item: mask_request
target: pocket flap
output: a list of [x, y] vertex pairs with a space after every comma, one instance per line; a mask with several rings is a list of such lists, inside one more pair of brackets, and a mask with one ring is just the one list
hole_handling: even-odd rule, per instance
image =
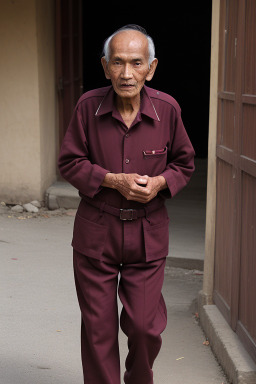
[[154, 158], [165, 156], [165, 155], [167, 152], [167, 147], [166, 147], [162, 149], [150, 150], [145, 150], [143, 151], [143, 155], [145, 159]]
[[151, 261], [159, 259], [167, 256], [169, 251], [169, 217], [162, 222], [158, 224], [152, 225], [145, 219], [143, 219], [144, 238], [145, 244], [146, 257], [146, 261]]
[[74, 249], [83, 254], [89, 257], [100, 259], [103, 253], [105, 243], [107, 237], [108, 227], [88, 220], [82, 217], [77, 214], [75, 219], [73, 236], [72, 245]]

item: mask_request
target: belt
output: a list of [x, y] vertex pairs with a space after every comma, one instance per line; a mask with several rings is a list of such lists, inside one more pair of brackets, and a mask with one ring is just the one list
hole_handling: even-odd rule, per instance
[[82, 198], [89, 204], [103, 211], [120, 218], [120, 220], [126, 221], [130, 221], [135, 220], [139, 218], [145, 217], [147, 214], [152, 212], [164, 205], [164, 200], [158, 201], [160, 200], [156, 200], [142, 208], [143, 209], [120, 209], [112, 206], [102, 201], [92, 199], [87, 197], [88, 196], [81, 195]]

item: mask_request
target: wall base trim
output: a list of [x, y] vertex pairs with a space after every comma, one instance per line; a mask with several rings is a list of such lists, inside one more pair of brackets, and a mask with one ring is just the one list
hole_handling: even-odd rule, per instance
[[206, 297], [202, 291], [200, 291], [198, 299], [200, 324], [204, 332], [210, 343], [212, 350], [231, 383], [236, 384], [256, 384], [256, 365], [243, 346], [235, 332], [230, 327], [216, 306], [217, 305], [205, 305]]

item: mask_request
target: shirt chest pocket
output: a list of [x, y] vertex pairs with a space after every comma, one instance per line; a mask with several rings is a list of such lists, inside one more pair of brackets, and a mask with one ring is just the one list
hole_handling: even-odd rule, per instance
[[143, 150], [143, 169], [141, 174], [146, 174], [151, 177], [157, 176], [163, 172], [166, 168], [167, 162], [167, 147], [165, 147], [165, 148], [145, 150]]

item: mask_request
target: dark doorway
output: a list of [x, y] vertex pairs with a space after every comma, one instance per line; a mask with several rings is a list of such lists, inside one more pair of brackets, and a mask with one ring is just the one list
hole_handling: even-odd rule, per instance
[[83, 81], [82, 77], [83, 71], [83, 49], [82, 10], [82, 0], [55, 0], [56, 14], [56, 28], [55, 32], [56, 44], [56, 83], [58, 94], [58, 122], [59, 130], [58, 134], [59, 138], [59, 146], [61, 145], [76, 103], [83, 91]]
[[109, 84], [104, 76], [100, 61], [103, 41], [117, 29], [123, 25], [131, 23], [138, 24], [144, 27], [154, 40], [156, 48], [156, 56], [159, 61], [158, 68], [152, 81], [146, 85], [170, 94], [177, 100], [182, 109], [182, 117], [188, 133], [196, 152], [197, 157], [203, 158], [207, 157], [208, 140], [210, 66], [211, 28], [211, 0], [193, 3], [183, 1], [177, 2], [171, 1], [160, 6], [156, 3], [146, 3], [144, 10], [138, 9], [135, 3], [127, 3], [117, 6], [116, 2], [97, 3], [93, 5], [83, 2], [83, 77], [84, 91], [104, 86]]

